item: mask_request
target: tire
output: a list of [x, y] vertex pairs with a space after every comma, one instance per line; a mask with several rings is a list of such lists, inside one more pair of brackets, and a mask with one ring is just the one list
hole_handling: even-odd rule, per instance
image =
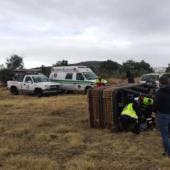
[[35, 93], [34, 91], [35, 96], [42, 97], [43, 94], [41, 89], [35, 89]]
[[13, 95], [18, 95], [18, 91], [16, 87], [13, 86], [13, 88], [12, 86], [10, 90]]

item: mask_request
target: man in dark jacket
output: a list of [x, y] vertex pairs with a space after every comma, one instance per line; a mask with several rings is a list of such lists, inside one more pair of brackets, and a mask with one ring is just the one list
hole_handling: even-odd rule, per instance
[[126, 74], [128, 81], [128, 83], [134, 83], [134, 78], [133, 74], [129, 71], [127, 71]]
[[157, 92], [155, 98], [155, 102], [154, 104], [156, 109], [157, 115], [157, 124], [159, 129], [161, 133], [163, 145], [164, 147], [164, 151], [163, 155], [166, 156], [170, 156], [170, 77], [169, 77], [166, 75], [165, 75], [161, 77], [159, 81], [160, 83], [160, 88]]

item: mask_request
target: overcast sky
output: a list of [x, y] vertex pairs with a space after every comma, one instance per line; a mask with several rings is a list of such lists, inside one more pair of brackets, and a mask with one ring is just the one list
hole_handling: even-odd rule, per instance
[[121, 63], [129, 59], [139, 61], [143, 59], [148, 62], [153, 66], [167, 66], [170, 61], [170, 1], [168, 0], [160, 1], [162, 0], [0, 0], [0, 64], [5, 62], [6, 58], [13, 54], [18, 54], [24, 58], [25, 68], [33, 67], [42, 65], [51, 65], [55, 63], [59, 60], [66, 59], [71, 63], [90, 60], [103, 60], [110, 59]]

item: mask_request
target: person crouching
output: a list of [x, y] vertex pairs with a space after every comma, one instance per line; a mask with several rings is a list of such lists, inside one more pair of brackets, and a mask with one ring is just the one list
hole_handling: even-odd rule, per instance
[[133, 101], [133, 102], [126, 105], [123, 109], [121, 113], [120, 120], [121, 125], [122, 129], [122, 130], [127, 132], [130, 131], [136, 134], [139, 134], [140, 132], [138, 117], [139, 109], [138, 103], [135, 101]]

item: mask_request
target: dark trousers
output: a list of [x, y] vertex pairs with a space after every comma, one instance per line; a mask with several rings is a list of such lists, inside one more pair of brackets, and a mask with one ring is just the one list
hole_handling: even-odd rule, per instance
[[170, 114], [157, 113], [157, 125], [160, 131], [162, 137], [163, 147], [164, 145], [164, 150], [170, 157]]
[[129, 79], [128, 77], [128, 83], [134, 83], [134, 78], [130, 77]]
[[122, 129], [123, 130], [128, 132], [129, 131], [130, 131], [136, 134], [139, 134], [140, 130], [139, 129], [139, 125], [137, 119], [131, 117], [126, 115], [122, 115], [120, 118], [120, 122]]

